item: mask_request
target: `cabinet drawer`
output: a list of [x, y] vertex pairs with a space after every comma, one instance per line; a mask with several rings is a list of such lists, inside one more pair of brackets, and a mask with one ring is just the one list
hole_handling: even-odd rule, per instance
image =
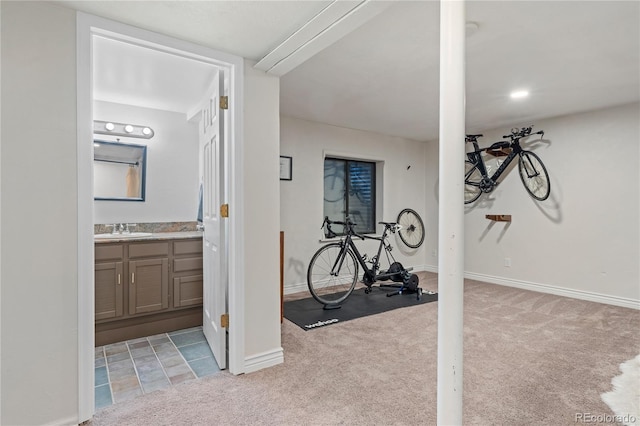
[[129, 246], [129, 258], [153, 257], [164, 256], [168, 256], [169, 252], [169, 242], [154, 242], [152, 243], [136, 243], [138, 244], [131, 243]]
[[116, 260], [122, 260], [124, 253], [124, 246], [121, 244], [111, 245], [95, 244], [95, 261]]
[[193, 254], [201, 254], [203, 250], [202, 245], [202, 239], [193, 239], [195, 240], [174, 241], [174, 256], [188, 255]]
[[193, 270], [201, 271], [203, 267], [202, 257], [195, 257], [191, 258], [174, 259], [173, 268], [173, 272], [176, 273], [187, 271], [195, 271]]

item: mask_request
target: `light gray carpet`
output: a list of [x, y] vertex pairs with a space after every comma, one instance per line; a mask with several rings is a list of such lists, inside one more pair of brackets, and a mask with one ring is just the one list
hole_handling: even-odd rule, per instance
[[[436, 424], [436, 343], [438, 302], [395, 310], [307, 332], [285, 320], [282, 329], [282, 342], [285, 352], [285, 364], [253, 373], [235, 377], [226, 373], [172, 387], [103, 409], [96, 414], [93, 425], [429, 425]], [[613, 414], [599, 395], [611, 389], [611, 378], [619, 373], [618, 365], [640, 353], [640, 311], [466, 280], [465, 287], [464, 409], [465, 425], [575, 425], [578, 413]], [[421, 286], [427, 290], [437, 290], [435, 274], [421, 273]]]

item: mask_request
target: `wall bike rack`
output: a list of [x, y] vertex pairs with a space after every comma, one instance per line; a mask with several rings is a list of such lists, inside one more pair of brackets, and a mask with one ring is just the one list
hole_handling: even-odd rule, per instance
[[512, 220], [512, 216], [510, 215], [486, 215], [485, 217], [490, 220], [500, 222], [511, 222]]

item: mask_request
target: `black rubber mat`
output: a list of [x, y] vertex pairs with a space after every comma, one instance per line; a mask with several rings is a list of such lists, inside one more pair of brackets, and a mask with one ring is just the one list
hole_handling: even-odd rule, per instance
[[344, 301], [339, 309], [324, 310], [321, 304], [311, 297], [284, 303], [284, 317], [305, 330], [310, 330], [362, 317], [376, 314], [399, 308], [418, 305], [436, 301], [438, 297], [437, 293], [432, 294], [424, 293], [418, 301], [415, 293], [406, 293], [387, 297], [387, 293], [394, 290], [383, 288], [373, 287], [371, 293], [365, 295], [364, 288], [357, 289]]

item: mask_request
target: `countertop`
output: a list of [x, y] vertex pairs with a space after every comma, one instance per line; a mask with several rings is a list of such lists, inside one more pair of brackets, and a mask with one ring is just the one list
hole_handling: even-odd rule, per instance
[[119, 243], [137, 241], [148, 241], [171, 240], [179, 239], [202, 238], [203, 232], [201, 231], [187, 231], [183, 232], [163, 232], [153, 233], [147, 236], [129, 236], [102, 238], [94, 238], [95, 244]]

